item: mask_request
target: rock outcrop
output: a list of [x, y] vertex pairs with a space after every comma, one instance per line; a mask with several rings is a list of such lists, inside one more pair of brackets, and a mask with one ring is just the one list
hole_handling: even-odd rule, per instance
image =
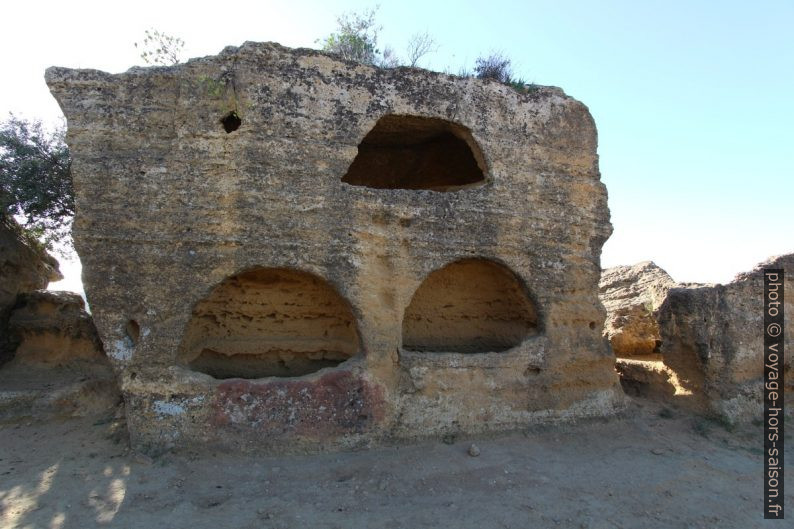
[[604, 328], [604, 335], [609, 341], [616, 356], [627, 357], [652, 354], [660, 352], [661, 338], [655, 313], [664, 301], [670, 288], [676, 284], [670, 276], [653, 262], [646, 261], [630, 266], [619, 266], [603, 270], [599, 284], [599, 298], [607, 311], [607, 316]]
[[74, 292], [38, 290], [20, 295], [9, 322], [10, 331], [19, 343], [14, 359], [14, 363], [35, 364], [45, 366], [61, 365], [77, 360], [83, 360], [97, 362], [106, 362], [106, 358], [91, 316], [86, 312], [83, 299]]
[[67, 117], [78, 215], [74, 227], [75, 244], [82, 260], [85, 287], [103, 343], [122, 380], [132, 441], [137, 448], [152, 450], [202, 443], [247, 449], [295, 450], [364, 445], [376, 440], [516, 428], [534, 422], [610, 414], [624, 404], [611, 356], [601, 335], [604, 312], [597, 298], [601, 246], [611, 232], [605, 189], [599, 178], [595, 125], [586, 107], [552, 86], [521, 94], [500, 83], [405, 68], [377, 69], [312, 50], [291, 50], [275, 44], [248, 43], [213, 56], [165, 68], [135, 68], [118, 76], [93, 70], [48, 69], [46, 80]]
[[657, 314], [662, 342], [662, 353], [665, 364], [676, 372], [681, 383], [694, 397], [703, 399], [710, 410], [730, 422], [741, 422], [761, 418], [763, 407], [763, 268], [779, 268], [785, 270], [785, 307], [787, 323], [784, 327], [785, 364], [788, 396], [792, 395], [791, 361], [794, 327], [788, 323], [794, 310], [794, 282], [794, 253], [762, 262], [752, 271], [738, 275], [733, 282], [723, 285], [690, 285], [671, 288]]
[[11, 219], [0, 213], [0, 366], [12, 358], [18, 343], [10, 332], [8, 326], [9, 317], [20, 293], [29, 292], [46, 287], [50, 281], [62, 280], [57, 261], [44, 250], [25, 238], [20, 227]]
[[9, 329], [18, 345], [13, 359], [0, 369], [0, 420], [18, 419], [23, 417], [47, 419], [52, 416], [84, 416], [105, 412], [119, 404], [120, 392], [112, 368], [104, 353], [91, 317], [85, 310], [83, 299], [75, 293], [67, 292], [36, 291], [20, 294], [10, 318]]

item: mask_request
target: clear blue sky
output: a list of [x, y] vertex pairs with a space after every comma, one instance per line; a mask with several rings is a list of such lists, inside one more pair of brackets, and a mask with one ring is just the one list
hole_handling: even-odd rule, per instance
[[[471, 67], [478, 55], [497, 49], [512, 57], [516, 73], [533, 82], [559, 86], [589, 106], [598, 126], [602, 177], [608, 188], [614, 233], [604, 248], [604, 266], [654, 260], [680, 281], [726, 281], [770, 255], [794, 251], [794, 47], [794, 1], [733, 2], [729, 1], [545, 1], [434, 2], [411, 0], [379, 3], [380, 42], [401, 51], [412, 32], [428, 30], [442, 47], [423, 64], [435, 69]], [[43, 68], [52, 64], [120, 71], [140, 62], [132, 45], [151, 26], [185, 38], [187, 56], [215, 54], [226, 44], [273, 40], [292, 46], [314, 46], [315, 39], [333, 31], [337, 13], [374, 6], [374, 2], [346, 1], [157, 2], [144, 0], [127, 4], [100, 2], [26, 2], [3, 7], [7, 27], [0, 41], [5, 81], [0, 89], [0, 110], [51, 119], [58, 111], [43, 85]]]

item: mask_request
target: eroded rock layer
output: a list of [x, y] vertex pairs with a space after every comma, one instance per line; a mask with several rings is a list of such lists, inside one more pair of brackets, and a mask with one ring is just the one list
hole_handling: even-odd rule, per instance
[[22, 417], [48, 419], [55, 415], [84, 416], [106, 412], [120, 402], [120, 392], [112, 368], [105, 355], [91, 317], [85, 310], [83, 299], [75, 293], [38, 290], [20, 294], [10, 319], [9, 329], [18, 344], [14, 358], [0, 369], [0, 420], [18, 419]]
[[[275, 44], [248, 44], [169, 68], [136, 68], [117, 76], [93, 70], [48, 69], [46, 79], [68, 118], [78, 214], [74, 229], [87, 292], [105, 348], [121, 375], [133, 444], [154, 450], [199, 442], [253, 449], [277, 450], [356, 445], [379, 439], [514, 428], [536, 421], [609, 414], [623, 402], [612, 359], [600, 333], [605, 313], [597, 299], [600, 248], [611, 232], [605, 189], [599, 178], [595, 125], [586, 107], [551, 86], [523, 95], [502, 84], [408, 68], [376, 69], [311, 50], [291, 50]], [[437, 281], [434, 272], [461, 262], [467, 283]]]
[[207, 298], [197, 304], [180, 346], [181, 363], [218, 378], [262, 378], [268, 376], [299, 376], [341, 363], [358, 352], [359, 346], [353, 314], [342, 298], [320, 279], [307, 274], [288, 270], [253, 269], [224, 280]]
[[83, 299], [74, 292], [38, 290], [20, 295], [16, 306], [10, 319], [10, 329], [20, 342], [13, 362], [31, 365], [53, 366], [66, 364], [74, 360], [83, 360], [98, 363], [106, 362], [105, 355], [91, 316], [86, 312]]
[[45, 288], [49, 282], [62, 279], [57, 261], [43, 249], [23, 235], [22, 228], [4, 214], [0, 214], [0, 366], [12, 359], [19, 342], [9, 329], [9, 319], [19, 294]]
[[653, 262], [647, 261], [631, 266], [617, 266], [603, 271], [599, 285], [599, 297], [607, 312], [607, 317], [604, 328], [604, 336], [608, 338], [616, 356], [621, 357], [642, 356], [660, 352], [661, 340], [658, 324], [654, 313], [663, 302], [669, 290], [675, 283], [670, 276]]
[[[763, 410], [764, 347], [763, 342], [763, 269], [783, 269], [785, 273], [785, 307], [787, 322], [794, 310], [794, 275], [794, 254], [788, 254], [760, 264], [752, 271], [740, 274], [730, 283], [723, 285], [688, 285], [671, 288], [658, 312], [658, 319], [662, 342], [662, 352], [665, 364], [675, 371], [683, 387], [696, 398], [702, 399], [707, 407], [731, 423], [761, 419]], [[787, 323], [783, 328], [785, 357], [781, 383], [788, 384], [787, 397], [792, 395], [791, 361], [794, 326]]]

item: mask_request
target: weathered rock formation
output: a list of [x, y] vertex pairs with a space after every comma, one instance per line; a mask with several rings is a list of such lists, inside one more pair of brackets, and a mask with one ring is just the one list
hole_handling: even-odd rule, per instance
[[[788, 323], [794, 311], [794, 281], [794, 253], [762, 262], [752, 271], [738, 275], [733, 282], [723, 285], [690, 285], [671, 288], [658, 313], [664, 363], [676, 372], [682, 385], [697, 398], [702, 398], [711, 410], [732, 423], [761, 418], [763, 407], [763, 268], [781, 268], [785, 270], [785, 309]], [[784, 347], [788, 397], [792, 395], [791, 361], [794, 325], [784, 325]]]
[[111, 366], [104, 353], [91, 317], [84, 309], [84, 302], [79, 295], [69, 292], [36, 291], [20, 294], [10, 318], [9, 328], [18, 345], [13, 359], [0, 369], [0, 420], [24, 417], [48, 417], [52, 415], [84, 416], [102, 412], [118, 404], [121, 395]]
[[[679, 382], [677, 374], [660, 359], [644, 357], [617, 358], [615, 367], [620, 377], [622, 387], [628, 395], [663, 401], [673, 401], [678, 396], [684, 396], [685, 391]], [[688, 393], [685, 397], [691, 397]]]
[[74, 292], [38, 290], [20, 295], [9, 322], [10, 332], [15, 335], [19, 345], [16, 351], [14, 362], [47, 366], [63, 365], [74, 360], [85, 360], [95, 362], [104, 362], [106, 358], [91, 316], [86, 312], [83, 299]]
[[[729, 422], [742, 422], [760, 418], [762, 413], [763, 341], [763, 268], [783, 268], [786, 272], [785, 291], [794, 292], [794, 253], [759, 264], [753, 271], [738, 275], [734, 281], [725, 285], [676, 283], [662, 269], [649, 262], [604, 270], [600, 285], [600, 297], [607, 311], [604, 335], [609, 338], [617, 358], [616, 368], [627, 393], [666, 400], [675, 397], [677, 402], [687, 407], [716, 415]], [[787, 379], [790, 385], [792, 325], [785, 326], [785, 340]], [[794, 295], [786, 299], [786, 311], [790, 315], [794, 309]]]
[[0, 214], [0, 366], [12, 358], [18, 342], [9, 331], [8, 324], [9, 318], [20, 293], [29, 292], [46, 287], [50, 281], [62, 280], [57, 261], [44, 250], [27, 240], [22, 234], [21, 228], [10, 218]]
[[358, 445], [385, 437], [410, 437], [514, 428], [533, 422], [612, 413], [623, 401], [610, 354], [600, 333], [605, 314], [597, 298], [600, 248], [611, 232], [605, 189], [599, 178], [595, 125], [586, 107], [554, 87], [523, 95], [502, 84], [408, 68], [376, 69], [311, 50], [291, 50], [275, 44], [248, 44], [168, 68], [135, 68], [117, 76], [93, 70], [49, 69], [45, 78], [68, 119], [77, 207], [74, 236], [83, 264], [83, 277], [99, 333], [122, 381], [133, 445], [154, 450], [199, 442], [250, 449], [296, 449]]
[[676, 284], [670, 276], [653, 262], [646, 261], [630, 266], [619, 266], [603, 270], [599, 284], [599, 297], [607, 313], [604, 329], [604, 335], [609, 341], [616, 356], [620, 358], [658, 353], [661, 343], [658, 324], [654, 313], [659, 308], [666, 297], [668, 290]]

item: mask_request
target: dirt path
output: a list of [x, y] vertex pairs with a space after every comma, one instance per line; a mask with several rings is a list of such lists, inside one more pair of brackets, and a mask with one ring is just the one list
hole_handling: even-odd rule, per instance
[[[761, 435], [757, 428], [730, 433], [718, 425], [677, 411], [670, 415], [651, 404], [638, 402], [625, 418], [585, 424], [549, 427], [497, 437], [460, 440], [451, 445], [433, 441], [411, 446], [383, 447], [361, 452], [282, 457], [246, 457], [230, 454], [171, 454], [152, 460], [129, 452], [123, 443], [115, 443], [108, 422], [82, 419], [0, 425], [0, 527], [86, 528], [98, 525], [129, 528], [318, 528], [423, 528], [427, 527], [482, 528], [570, 527], [577, 528], [724, 528], [783, 527], [788, 523], [761, 520]], [[786, 505], [794, 510], [790, 467]], [[472, 441], [482, 450], [477, 458], [466, 453]], [[787, 460], [792, 462], [792, 438], [788, 436]]]

